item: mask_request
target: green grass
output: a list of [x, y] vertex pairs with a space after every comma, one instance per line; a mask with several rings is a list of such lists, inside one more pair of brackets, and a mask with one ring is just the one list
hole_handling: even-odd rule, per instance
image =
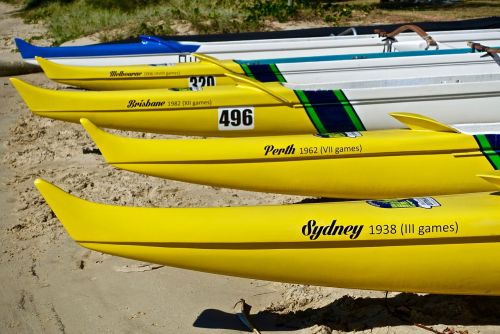
[[55, 45], [87, 35], [98, 34], [99, 38], [104, 41], [129, 37], [141, 34], [172, 35], [181, 30], [181, 33], [222, 33], [252, 31], [267, 29], [275, 22], [302, 21], [328, 25], [350, 25], [420, 21], [434, 21], [500, 15], [500, 0], [465, 0], [452, 6], [426, 6], [401, 9], [382, 9], [378, 0], [350, 0], [340, 1], [294, 0], [295, 7], [286, 6], [287, 0], [249, 0], [242, 2], [226, 0], [199, 0], [195, 1], [177, 0], [28, 0], [36, 6], [25, 10], [22, 14], [27, 21], [42, 22], [48, 27], [49, 37], [53, 40]]
[[248, 31], [259, 29], [259, 22], [248, 22], [244, 11], [239, 5], [235, 5], [232, 1], [200, 0], [195, 2], [179, 0], [159, 1], [134, 8], [125, 9], [120, 7], [96, 5], [88, 0], [76, 0], [69, 3], [51, 2], [32, 9], [26, 10], [23, 16], [29, 22], [43, 22], [48, 26], [49, 35], [54, 41], [55, 45], [83, 36], [98, 33], [101, 39], [105, 41], [110, 39], [123, 38], [140, 34], [154, 34], [161, 35], [176, 34], [171, 25], [182, 23], [188, 24], [191, 29], [199, 33], [219, 33]]
[[45, 0], [30, 1], [33, 5], [22, 14], [28, 22], [44, 22], [48, 28], [49, 37], [53, 39], [55, 45], [83, 36], [98, 33], [101, 40], [108, 40], [128, 37], [140, 34], [150, 34], [165, 35], [177, 33], [172, 27], [180, 24], [187, 26], [192, 33], [231, 33], [261, 30], [269, 21], [277, 21], [284, 22], [295, 19], [322, 18], [328, 23], [337, 22], [340, 18], [350, 16], [354, 9], [372, 8], [372, 5], [344, 4], [339, 5], [328, 3], [318, 6], [317, 2], [309, 0], [295, 0], [295, 7], [287, 7], [287, 0], [253, 0], [242, 2], [226, 0], [199, 0], [195, 1], [175, 0], [63, 0], [56, 1]]
[[51, 3], [47, 5], [28, 11], [25, 16], [27, 21], [32, 22], [45, 21], [51, 38], [53, 38], [56, 45], [69, 40], [77, 38], [81, 36], [93, 34], [102, 30], [112, 29], [118, 27], [123, 26], [125, 22], [134, 22], [134, 14], [114, 9], [96, 9], [90, 5], [83, 1], [76, 1], [69, 4]]

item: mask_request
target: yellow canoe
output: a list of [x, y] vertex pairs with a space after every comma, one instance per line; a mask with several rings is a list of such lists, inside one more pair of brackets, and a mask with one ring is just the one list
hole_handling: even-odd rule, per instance
[[399, 128], [404, 126], [387, 115], [389, 111], [401, 111], [417, 113], [437, 119], [447, 124], [488, 123], [500, 121], [495, 107], [500, 104], [500, 80], [494, 81], [430, 84], [426, 81], [407, 86], [354, 89], [334, 89], [330, 86], [285, 87], [279, 83], [262, 83], [250, 78], [227, 74], [239, 83], [235, 85], [208, 87], [200, 91], [179, 91], [160, 89], [109, 91], [70, 91], [52, 90], [36, 87], [14, 78], [10, 80], [32, 112], [37, 115], [70, 122], [79, 122], [79, 118], [87, 118], [98, 126], [126, 130], [184, 135], [232, 137], [301, 134], [307, 134]]
[[[360, 289], [455, 294], [500, 295], [500, 193], [476, 193], [395, 200], [346, 202], [273, 206], [216, 208], [154, 208], [122, 207], [93, 203], [75, 197], [39, 178], [34, 183], [51, 208], [74, 240], [82, 246], [96, 251], [138, 260], [212, 273], [276, 281]], [[488, 179], [500, 180], [500, 174], [491, 174]]]
[[498, 153], [500, 142], [500, 135], [469, 135], [425, 117], [404, 113], [394, 113], [394, 117], [403, 122], [411, 130], [386, 130], [361, 132], [336, 133], [328, 135], [305, 135], [264, 137], [166, 140], [135, 139], [112, 135], [100, 129], [84, 118], [82, 124], [100, 149], [107, 162], [115, 167], [144, 174], [195, 183], [256, 191], [355, 199], [364, 198], [383, 198], [490, 191], [494, 188], [492, 184], [474, 175], [500, 169], [500, 157]]
[[184, 88], [199, 89], [206, 86], [225, 85], [232, 85], [236, 84], [235, 80], [225, 75], [225, 73], [230, 73], [246, 75], [241, 65], [232, 60], [218, 60], [209, 56], [197, 54], [198, 62], [179, 63], [162, 66], [141, 65], [121, 66], [79, 66], [59, 64], [36, 56], [36, 60], [48, 77], [54, 81], [91, 90], [110, 90]]
[[54, 119], [78, 123], [80, 118], [86, 118], [103, 127], [137, 131], [186, 135], [213, 136], [243, 136], [300, 133], [317, 133], [316, 129], [294, 91], [286, 88], [277, 83], [267, 83], [263, 84], [248, 78], [241, 85], [208, 87], [200, 91], [177, 91], [165, 89], [157, 89], [122, 91], [63, 91], [44, 89], [30, 85], [13, 77], [11, 81], [32, 112], [37, 115]]
[[458, 82], [463, 80], [456, 76], [485, 74], [490, 75], [498, 72], [498, 66], [492, 57], [484, 57], [484, 53], [469, 48], [464, 49], [404, 52], [363, 54], [341, 55], [322, 57], [280, 59], [259, 61], [221, 60], [202, 54], [194, 54], [199, 61], [195, 62], [162, 65], [122, 66], [116, 64], [112, 66], [73, 66], [60, 64], [41, 58], [36, 58], [48, 78], [58, 82], [91, 90], [123, 90], [165, 88], [188, 89], [197, 90], [207, 86], [233, 85], [238, 82], [224, 74], [228, 73], [251, 77], [263, 82], [279, 82], [291, 84], [323, 84], [328, 83], [335, 84], [336, 88], [344, 88], [348, 85], [361, 85], [365, 87], [378, 87], [381, 80], [387, 80], [401, 84], [401, 80], [429, 77], [440, 77], [439, 81]]

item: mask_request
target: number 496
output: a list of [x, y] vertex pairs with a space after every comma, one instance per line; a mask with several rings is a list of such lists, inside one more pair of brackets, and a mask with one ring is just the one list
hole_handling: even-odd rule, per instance
[[218, 124], [219, 130], [235, 130], [254, 129], [254, 107], [243, 107], [233, 108], [219, 108], [218, 113]]

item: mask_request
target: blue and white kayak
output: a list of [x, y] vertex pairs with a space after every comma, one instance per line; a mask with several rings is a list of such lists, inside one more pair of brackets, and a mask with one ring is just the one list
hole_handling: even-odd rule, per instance
[[[429, 49], [429, 39], [424, 39], [414, 32], [398, 34], [397, 38], [389, 39], [378, 35], [344, 36], [336, 36], [305, 38], [278, 39], [247, 41], [211, 42], [204, 43], [188, 41], [168, 41], [152, 36], [141, 36], [140, 42], [134, 43], [99, 44], [82, 46], [50, 47], [40, 47], [34, 46], [20, 39], [16, 39], [17, 46], [24, 60], [30, 63], [36, 64], [35, 55], [58, 63], [72, 65], [94, 66], [131, 65], [149, 64], [154, 65], [196, 61], [191, 52], [202, 53], [220, 59], [247, 59], [278, 58], [319, 56], [390, 51], [397, 51], [424, 50]], [[432, 48], [447, 49], [462, 48], [466, 47], [466, 41], [472, 41], [487, 45], [496, 45], [500, 39], [500, 29], [489, 29], [487, 30], [448, 31], [433, 33], [432, 38], [433, 43]]]

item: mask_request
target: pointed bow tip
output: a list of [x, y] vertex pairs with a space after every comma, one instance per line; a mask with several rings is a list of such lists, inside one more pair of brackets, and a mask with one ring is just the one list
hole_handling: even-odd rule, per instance
[[9, 79], [11, 83], [16, 89], [19, 93], [23, 92], [23, 91], [32, 87], [31, 85], [22, 80], [17, 78], [11, 77]]
[[42, 178], [36, 178], [34, 181], [34, 185], [38, 188], [40, 186], [44, 186], [42, 185], [49, 182], [46, 181]]
[[87, 134], [92, 140], [100, 151], [105, 161], [109, 163], [112, 155], [112, 151], [108, 150], [109, 145], [113, 142], [114, 136], [101, 129], [90, 120], [85, 118], [81, 118], [80, 123], [85, 130]]
[[[52, 69], [52, 67], [57, 66], [58, 66], [58, 64], [55, 63], [43, 57], [39, 56], [35, 56], [35, 59], [37, 63], [45, 70], [43, 71]], [[60, 66], [60, 63], [59, 65]]]
[[10, 79], [9, 77], [10, 82], [15, 86], [16, 86], [16, 84], [23, 82], [19, 79], [11, 77]]
[[37, 99], [40, 99], [39, 92], [43, 92], [44, 89], [34, 86], [29, 84], [24, 81], [17, 78], [9, 78], [12, 85], [30, 110], [35, 114], [37, 109]]
[[86, 118], [80, 118], [80, 123], [85, 130], [88, 134], [96, 143], [98, 146], [98, 139], [97, 135], [103, 133], [104, 131], [102, 130], [88, 119]]
[[491, 183], [491, 184], [495, 185], [500, 188], [500, 173], [495, 173], [497, 174], [483, 174], [477, 175], [486, 181]]
[[46, 200], [49, 193], [49, 192], [54, 190], [63, 192], [63, 190], [54, 185], [42, 178], [36, 178], [34, 182], [34, 184], [37, 189]]
[[17, 37], [14, 37], [14, 41], [18, 47], [19, 49], [19, 46], [24, 46], [22, 45], [30, 44], [28, 43], [22, 39]]
[[79, 120], [81, 125], [86, 129], [88, 126], [93, 125], [94, 125], [91, 121], [86, 118], [80, 118], [80, 120]]

